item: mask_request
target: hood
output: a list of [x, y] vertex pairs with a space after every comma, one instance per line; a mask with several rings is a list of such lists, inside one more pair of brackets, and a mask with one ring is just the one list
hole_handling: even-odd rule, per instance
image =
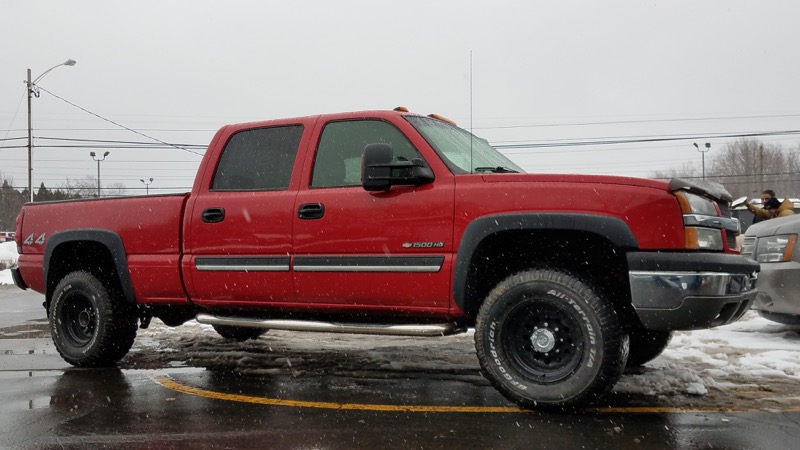
[[676, 178], [669, 180], [599, 175], [553, 174], [486, 174], [482, 176], [485, 182], [556, 182], [613, 184], [644, 187], [672, 191], [682, 190], [710, 197], [720, 203], [729, 204], [734, 199], [721, 183], [706, 181], [692, 181]]
[[671, 191], [684, 190], [692, 193], [709, 195], [718, 201], [725, 203], [730, 203], [733, 199], [730, 193], [726, 190], [722, 184], [710, 181], [690, 181], [678, 178], [674, 178], [669, 181], [669, 187]]
[[500, 174], [482, 174], [483, 181], [492, 183], [497, 182], [540, 182], [553, 183], [557, 182], [572, 183], [584, 183], [611, 184], [646, 187], [663, 190], [669, 190], [669, 184], [664, 180], [648, 179], [629, 177], [598, 175], [568, 174], [536, 174], [514, 173], [504, 173]]
[[770, 236], [780, 234], [796, 233], [800, 232], [800, 215], [791, 215], [786, 217], [779, 217], [763, 221], [753, 225], [747, 229], [746, 236], [754, 236], [759, 237]]

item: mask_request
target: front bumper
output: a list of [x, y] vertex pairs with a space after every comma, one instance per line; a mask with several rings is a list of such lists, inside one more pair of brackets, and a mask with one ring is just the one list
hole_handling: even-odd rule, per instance
[[753, 307], [756, 311], [786, 315], [800, 315], [800, 263], [793, 261], [776, 263], [763, 263], [758, 282], [758, 293]]
[[635, 252], [627, 254], [632, 303], [643, 326], [651, 330], [686, 330], [708, 328], [735, 322], [749, 309], [757, 294], [755, 286], [756, 274], [759, 270], [759, 263], [738, 255], [698, 253]]

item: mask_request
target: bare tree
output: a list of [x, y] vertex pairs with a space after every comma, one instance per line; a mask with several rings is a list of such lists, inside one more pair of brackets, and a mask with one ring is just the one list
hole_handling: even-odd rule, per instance
[[722, 152], [712, 158], [710, 174], [709, 178], [721, 183], [736, 197], [745, 195], [753, 197], [757, 197], [760, 192], [766, 189], [772, 189], [781, 197], [800, 197], [800, 154], [796, 151], [786, 151], [778, 144], [763, 143], [752, 139], [741, 139], [731, 143], [727, 144]]
[[697, 169], [696, 164], [686, 162], [678, 168], [652, 172], [650, 176], [651, 178], [666, 179], [677, 178], [694, 179], [698, 179], [702, 178], [701, 171]]
[[[725, 146], [722, 151], [711, 154], [710, 160], [706, 170], [706, 179], [723, 184], [733, 197], [745, 196], [756, 197], [765, 189], [772, 189], [781, 197], [800, 197], [800, 146], [792, 150], [785, 150], [778, 144], [763, 143], [752, 139], [740, 139]], [[667, 178], [678, 177], [700, 181], [702, 177], [695, 164], [685, 163], [680, 168], [650, 173], [652, 178]]]
[[[81, 179], [73, 179], [67, 178], [66, 182], [62, 184], [61, 189], [67, 192], [71, 195], [83, 198], [89, 198], [96, 197], [98, 192], [97, 187], [97, 178], [92, 176], [87, 176]], [[120, 183], [112, 183], [106, 186], [101, 186], [100, 196], [102, 197], [127, 195], [127, 192], [124, 184]]]

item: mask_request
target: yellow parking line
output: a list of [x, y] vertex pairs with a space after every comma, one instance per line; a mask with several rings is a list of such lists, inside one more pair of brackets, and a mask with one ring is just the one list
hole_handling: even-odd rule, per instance
[[[446, 406], [363, 404], [357, 403], [315, 402], [259, 397], [218, 392], [184, 385], [177, 382], [166, 376], [156, 376], [151, 378], [157, 383], [168, 389], [185, 394], [214, 399], [265, 405], [304, 408], [349, 410], [393, 412], [464, 413], [529, 413], [533, 411], [517, 407]], [[686, 413], [730, 413], [763, 412], [763, 409], [715, 408], [645, 407], [599, 407], [584, 409], [588, 413], [671, 413], [675, 414]], [[800, 407], [782, 408], [781, 412], [800, 412]]]
[[182, 385], [169, 378], [162, 376], [152, 378], [158, 383], [171, 390], [191, 395], [215, 399], [276, 406], [300, 407], [305, 408], [351, 410], [395, 412], [480, 413], [525, 413], [530, 411], [517, 407], [481, 407], [459, 406], [427, 406], [370, 404], [302, 401], [277, 399], [223, 393]]

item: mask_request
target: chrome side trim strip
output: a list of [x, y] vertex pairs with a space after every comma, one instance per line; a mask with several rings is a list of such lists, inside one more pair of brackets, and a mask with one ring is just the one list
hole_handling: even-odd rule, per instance
[[441, 270], [441, 266], [363, 266], [343, 265], [339, 266], [327, 265], [318, 266], [304, 265], [301, 266], [295, 265], [294, 272], [402, 272], [425, 273], [434, 273]]
[[198, 271], [211, 272], [287, 272], [290, 270], [289, 257], [200, 257], [195, 259], [195, 266]]
[[444, 256], [337, 256], [325, 257], [299, 256], [294, 259], [293, 268], [295, 272], [378, 272], [435, 273], [440, 271], [444, 262]]
[[213, 271], [236, 272], [288, 272], [290, 268], [289, 265], [281, 266], [265, 266], [245, 265], [241, 266], [225, 265], [198, 265], [196, 267], [198, 271]]

